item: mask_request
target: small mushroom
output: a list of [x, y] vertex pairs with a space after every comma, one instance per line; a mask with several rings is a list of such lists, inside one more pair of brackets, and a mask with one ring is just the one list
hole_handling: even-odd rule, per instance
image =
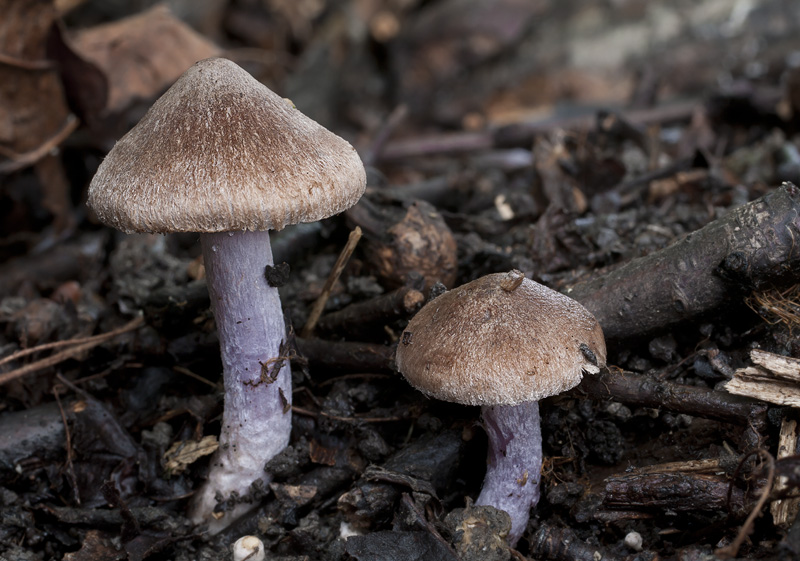
[[264, 561], [266, 557], [263, 542], [256, 536], [248, 535], [240, 538], [232, 545], [232, 555], [233, 561]]
[[580, 382], [584, 372], [596, 374], [605, 363], [606, 347], [601, 327], [593, 316], [576, 301], [528, 279], [519, 271], [487, 275], [443, 294], [429, 302], [409, 323], [397, 348], [396, 365], [412, 385], [431, 397], [462, 404], [482, 406], [482, 420], [489, 439], [486, 475], [476, 505], [488, 505], [508, 512], [513, 525], [507, 539], [513, 546], [526, 529], [530, 509], [538, 503], [542, 450], [538, 401], [571, 388]]
[[135, 128], [120, 139], [102, 163], [89, 188], [88, 203], [101, 221], [124, 232], [198, 232], [202, 246], [208, 287], [220, 340], [225, 391], [225, 402], [219, 449], [213, 458], [207, 482], [194, 496], [190, 516], [195, 523], [209, 523], [209, 530], [216, 533], [252, 506], [239, 504], [219, 518], [213, 516], [218, 500], [247, 495], [253, 482], [269, 482], [263, 466], [288, 444], [291, 427], [291, 382], [287, 356], [281, 350], [285, 327], [278, 291], [265, 279], [265, 267], [273, 265], [268, 229], [280, 230], [287, 224], [316, 221], [350, 208], [364, 192], [367, 175], [353, 146], [302, 114], [231, 61], [214, 57], [194, 64], [152, 107]]

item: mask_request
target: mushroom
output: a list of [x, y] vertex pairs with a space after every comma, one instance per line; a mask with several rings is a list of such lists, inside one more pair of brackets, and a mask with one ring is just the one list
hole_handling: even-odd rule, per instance
[[573, 387], [581, 381], [584, 372], [596, 374], [605, 363], [606, 349], [602, 329], [594, 317], [576, 301], [524, 277], [522, 272], [514, 270], [507, 273], [490, 274], [445, 293], [426, 304], [409, 323], [401, 338], [396, 355], [397, 367], [412, 385], [431, 397], [462, 404], [482, 406], [482, 422], [488, 436], [487, 469], [481, 492], [475, 504], [493, 506], [509, 513], [512, 525], [507, 541], [514, 546], [526, 528], [530, 510], [538, 502], [542, 452], [538, 401]]
[[214, 510], [219, 498], [232, 504], [244, 498], [254, 482], [269, 482], [263, 466], [288, 444], [291, 427], [291, 382], [288, 361], [281, 350], [285, 327], [278, 291], [265, 280], [265, 267], [273, 265], [268, 229], [280, 230], [287, 224], [320, 220], [351, 207], [365, 191], [366, 175], [360, 158], [351, 145], [301, 113], [291, 103], [269, 90], [234, 63], [218, 57], [197, 62], [158, 100], [136, 126], [118, 141], [100, 166], [89, 188], [88, 203], [102, 222], [125, 232], [199, 232], [207, 281], [220, 342], [225, 392], [225, 403], [218, 451], [212, 460], [207, 482], [194, 496], [190, 516], [195, 523], [209, 522], [209, 530], [216, 533], [252, 507], [242, 502], [221, 517]]
[[240, 538], [232, 545], [232, 555], [233, 561], [264, 561], [266, 557], [263, 542], [256, 536], [248, 535]]

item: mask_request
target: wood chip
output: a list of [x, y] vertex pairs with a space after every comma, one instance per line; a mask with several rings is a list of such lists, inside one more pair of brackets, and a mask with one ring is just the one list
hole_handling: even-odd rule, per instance
[[735, 373], [733, 379], [725, 384], [725, 389], [730, 393], [754, 398], [778, 405], [796, 407], [800, 408], [800, 360], [767, 352], [759, 349], [753, 349], [750, 354], [752, 362], [756, 365], [738, 369]]
[[[770, 510], [776, 527], [787, 529], [792, 526], [800, 509], [800, 497], [791, 497], [773, 501], [770, 505]], [[798, 424], [795, 419], [784, 418], [781, 426], [778, 450], [776, 457], [777, 460], [797, 454]], [[773, 491], [778, 492], [784, 491], [788, 486], [788, 479], [784, 476], [778, 476]]]

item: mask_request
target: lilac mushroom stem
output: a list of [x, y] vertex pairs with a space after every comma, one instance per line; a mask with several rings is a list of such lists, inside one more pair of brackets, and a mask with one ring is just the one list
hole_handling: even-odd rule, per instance
[[246, 496], [253, 481], [269, 482], [269, 474], [264, 471], [265, 464], [288, 445], [291, 428], [291, 381], [288, 360], [284, 360], [274, 380], [267, 380], [280, 353], [280, 346], [285, 337], [285, 326], [278, 291], [267, 283], [264, 274], [265, 266], [273, 264], [268, 231], [200, 234], [207, 282], [219, 337], [223, 367], [225, 397], [219, 448], [213, 458], [208, 479], [195, 497], [191, 512], [193, 523], [210, 522], [209, 531], [216, 533], [256, 505], [240, 504], [217, 521], [212, 515], [218, 495], [227, 500], [233, 492]]
[[539, 485], [542, 461], [542, 448], [539, 411], [538, 402], [532, 401], [513, 406], [482, 406], [483, 424], [488, 436], [487, 470], [480, 495], [476, 501], [476, 505], [488, 505], [506, 511], [511, 517], [512, 527], [507, 539], [510, 545], [514, 546], [525, 531], [529, 517], [530, 510], [537, 504], [540, 496]]

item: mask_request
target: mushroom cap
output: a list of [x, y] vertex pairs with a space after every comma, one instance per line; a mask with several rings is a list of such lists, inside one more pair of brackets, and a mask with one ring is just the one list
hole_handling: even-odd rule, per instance
[[240, 538], [232, 545], [233, 561], [264, 561], [265, 557], [265, 550], [263, 542], [255, 536], [249, 535]]
[[207, 232], [282, 229], [285, 225], [319, 220], [340, 212], [356, 203], [365, 190], [366, 174], [358, 154], [350, 144], [306, 116], [230, 60], [211, 57], [195, 64], [158, 100], [136, 126], [118, 141], [100, 166], [89, 187], [88, 203], [102, 222], [125, 232]]
[[424, 306], [409, 323], [397, 348], [396, 366], [413, 386], [434, 398], [469, 405], [515, 405], [544, 398], [572, 388], [580, 382], [584, 372], [597, 373], [606, 361], [606, 347], [601, 327], [591, 313], [575, 300], [524, 277], [520, 271], [490, 274], [442, 294]]

